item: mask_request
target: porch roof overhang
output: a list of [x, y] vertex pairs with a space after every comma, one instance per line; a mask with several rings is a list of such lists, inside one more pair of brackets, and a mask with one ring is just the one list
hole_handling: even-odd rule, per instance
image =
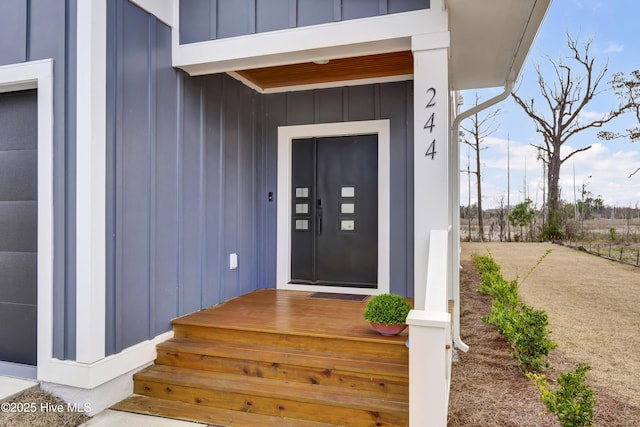
[[286, 30], [184, 45], [178, 44], [178, 32], [174, 25], [174, 65], [193, 75], [228, 72], [261, 92], [271, 92], [408, 79], [412, 79], [411, 40], [413, 35], [450, 32], [449, 72], [451, 89], [456, 90], [503, 86], [517, 77], [552, 0], [486, 0], [482, 1], [458, 0], [431, 1], [431, 9]]
[[449, 11], [449, 25], [451, 42], [450, 53], [450, 80], [453, 89], [458, 90], [503, 86], [509, 81], [515, 80], [522, 67], [552, 0], [486, 0], [480, 1], [458, 0], [446, 0], [446, 6]]

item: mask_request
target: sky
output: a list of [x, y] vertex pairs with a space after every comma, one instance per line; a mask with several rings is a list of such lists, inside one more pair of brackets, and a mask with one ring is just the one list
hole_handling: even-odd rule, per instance
[[[608, 89], [613, 72], [628, 72], [640, 68], [640, 35], [637, 30], [640, 5], [639, 0], [552, 0], [550, 8], [536, 38], [519, 77], [517, 92], [521, 98], [535, 98], [537, 106], [543, 104], [535, 70], [536, 65], [540, 65], [547, 80], [554, 76], [544, 72], [549, 64], [549, 58], [557, 62], [562, 58], [568, 65], [567, 33], [582, 43], [591, 41], [590, 54], [595, 58], [598, 70], [607, 67], [607, 72], [601, 83], [602, 89]], [[597, 139], [597, 130], [621, 131], [638, 125], [631, 113], [614, 119], [601, 129], [589, 130], [577, 134], [566, 142], [562, 152], [565, 156], [569, 150], [593, 145], [591, 149], [577, 154], [563, 164], [560, 177], [561, 197], [569, 202], [574, 202], [574, 187], [578, 201], [583, 187], [597, 197], [601, 197], [606, 205], [625, 207], [640, 207], [640, 172], [629, 179], [630, 174], [640, 167], [640, 142], [631, 143], [627, 140], [605, 141]], [[536, 159], [536, 150], [530, 144], [543, 144], [542, 136], [536, 132], [532, 119], [510, 97], [498, 105], [501, 111], [496, 120], [497, 130], [484, 139], [481, 160], [483, 208], [497, 207], [502, 197], [507, 201], [507, 180], [510, 184], [509, 198], [512, 205], [522, 202], [527, 195], [540, 208], [543, 199], [542, 162]], [[582, 116], [586, 120], [600, 117], [618, 104], [618, 98], [609, 90], [598, 95], [586, 106]], [[468, 148], [462, 143], [460, 152], [461, 186], [461, 205], [468, 205], [469, 183], [467, 174]], [[502, 87], [477, 91], [481, 101], [502, 93]], [[463, 91], [464, 105], [460, 111], [470, 108], [475, 102], [475, 91]], [[475, 175], [471, 175], [471, 203], [476, 203]], [[472, 170], [474, 170], [474, 152], [470, 151]], [[462, 125], [471, 126], [468, 120]]]

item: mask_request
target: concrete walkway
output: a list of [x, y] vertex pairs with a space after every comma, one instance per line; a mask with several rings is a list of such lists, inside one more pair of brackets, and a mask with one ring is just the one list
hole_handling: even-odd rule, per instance
[[32, 388], [38, 387], [39, 383], [35, 381], [22, 379], [6, 376], [0, 376], [0, 401], [8, 399], [22, 392]]
[[[151, 416], [147, 416], [108, 409], [93, 417], [87, 422], [82, 424], [81, 427], [112, 427], [125, 426], [148, 427], [202, 427], [203, 424], [175, 420]], [[14, 396], [33, 388], [38, 388], [39, 384], [37, 381], [21, 379], [7, 376], [0, 376], [0, 401], [9, 400]]]

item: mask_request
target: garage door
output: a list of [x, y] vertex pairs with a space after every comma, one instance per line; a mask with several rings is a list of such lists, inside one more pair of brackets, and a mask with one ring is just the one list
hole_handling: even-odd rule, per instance
[[30, 365], [36, 365], [37, 335], [37, 121], [37, 90], [30, 90], [0, 94], [0, 361], [4, 361]]

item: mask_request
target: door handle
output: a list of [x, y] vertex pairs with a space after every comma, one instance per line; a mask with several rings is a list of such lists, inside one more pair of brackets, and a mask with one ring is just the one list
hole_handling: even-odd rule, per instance
[[316, 212], [316, 232], [319, 237], [322, 233], [322, 211], [323, 203], [322, 199], [317, 199], [316, 204], [317, 207]]

